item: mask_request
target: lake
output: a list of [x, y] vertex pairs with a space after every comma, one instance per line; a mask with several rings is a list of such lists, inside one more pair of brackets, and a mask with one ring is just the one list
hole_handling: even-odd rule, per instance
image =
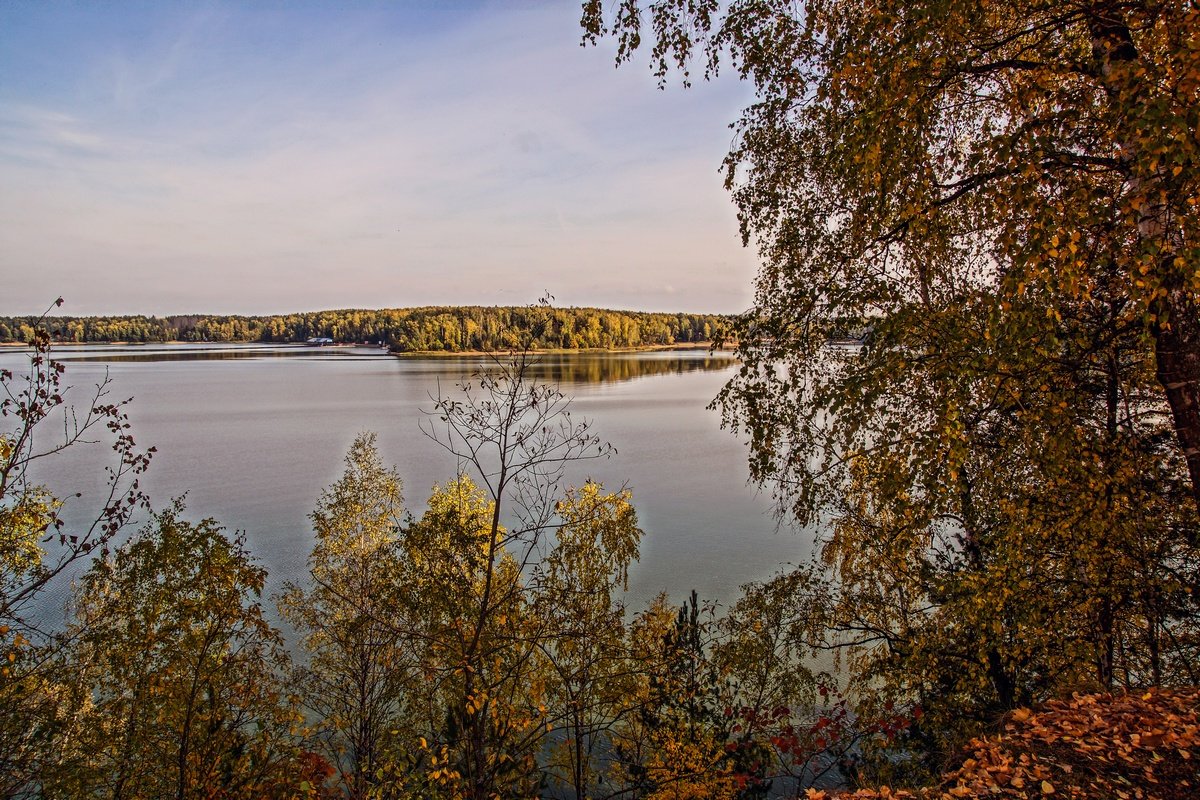
[[[438, 393], [449, 394], [486, 361], [477, 357], [396, 357], [368, 348], [199, 344], [56, 347], [76, 404], [86, 403], [88, 388], [109, 375], [112, 399], [134, 398], [129, 413], [138, 445], [158, 448], [143, 485], [159, 509], [186, 492], [189, 517], [214, 517], [229, 529], [244, 530], [251, 548], [269, 574], [269, 594], [286, 581], [304, 581], [312, 534], [307, 518], [322, 489], [340, 476], [345, 452], [359, 431], [376, 431], [381, 456], [403, 477], [407, 508], [419, 516], [432, 485], [454, 477], [452, 457], [421, 433], [418, 424]], [[729, 355], [696, 351], [544, 355], [536, 368], [537, 379], [556, 384], [573, 399], [572, 414], [592, 421], [595, 431], [618, 450], [612, 459], [587, 462], [584, 473], [613, 490], [627, 483], [645, 533], [640, 564], [631, 572], [630, 602], [636, 607], [663, 590], [679, 601], [694, 588], [702, 598], [730, 602], [742, 583], [769, 576], [779, 565], [807, 559], [812, 535], [777, 528], [769, 498], [747, 485], [745, 444], [719, 426], [719, 414], [706, 408], [737, 364]], [[49, 461], [38, 475], [48, 486], [73, 491], [87, 484], [103, 462], [104, 448], [94, 447]], [[0, 349], [0, 365], [20, 374], [28, 359], [20, 349]], [[65, 516], [83, 517], [88, 496], [69, 505]]]

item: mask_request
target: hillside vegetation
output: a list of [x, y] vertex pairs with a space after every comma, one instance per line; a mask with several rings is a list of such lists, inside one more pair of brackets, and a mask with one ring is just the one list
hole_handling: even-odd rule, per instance
[[[443, 306], [379, 310], [346, 309], [276, 315], [242, 316], [213, 315], [49, 317], [42, 321], [57, 341], [78, 343], [187, 341], [292, 343], [323, 336], [338, 342], [366, 342], [387, 344], [396, 352], [431, 351], [450, 352], [504, 350], [530, 338], [537, 349], [606, 349], [708, 342], [720, 336], [728, 319], [719, 315], [620, 311], [592, 308], [532, 309], [528, 307]], [[39, 318], [33, 317], [0, 317], [0, 342], [25, 342], [31, 339]]]

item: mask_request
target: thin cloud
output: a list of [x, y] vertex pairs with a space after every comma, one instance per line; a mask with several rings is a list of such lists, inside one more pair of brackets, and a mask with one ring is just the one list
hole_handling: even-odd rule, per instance
[[[613, 71], [608, 53], [579, 48], [573, 10], [541, 7], [515, 13], [485, 8], [452, 21], [439, 16], [437, 37], [420, 36], [420, 26], [379, 37], [373, 16], [336, 21], [323, 41], [310, 41], [283, 16], [266, 21], [238, 10], [175, 23], [161, 41], [125, 57], [107, 89], [121, 100], [120, 109], [58, 91], [25, 98], [0, 117], [0, 269], [12, 276], [0, 313], [25, 313], [49, 293], [71, 293], [75, 313], [269, 312], [315, 307], [518, 302], [548, 288], [571, 304], [732, 311], [748, 305], [754, 260], [739, 246], [731, 207], [716, 170], [729, 138], [725, 124], [745, 99], [743, 88], [730, 83], [662, 93], [639, 68]], [[242, 36], [275, 36], [268, 53], [288, 51], [272, 62], [230, 32], [246, 29]], [[14, 92], [0, 84], [0, 101]]]

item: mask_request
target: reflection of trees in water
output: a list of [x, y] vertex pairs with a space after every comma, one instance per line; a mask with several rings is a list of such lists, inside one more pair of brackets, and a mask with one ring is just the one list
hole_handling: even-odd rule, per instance
[[[75, 362], [160, 362], [212, 360], [226, 360], [256, 358], [285, 357], [311, 354], [300, 352], [247, 351], [243, 352], [229, 350], [211, 351], [162, 351], [139, 353], [115, 353], [99, 355], [73, 355], [59, 356], [59, 360]], [[311, 355], [317, 355], [314, 350]]]
[[[535, 380], [555, 384], [620, 382], [648, 376], [719, 371], [735, 363], [731, 355], [701, 355], [693, 351], [688, 353], [547, 353], [536, 356], [529, 373]], [[63, 361], [126, 362], [157, 362], [312, 357], [321, 357], [335, 360], [346, 359], [376, 360], [387, 356], [376, 353], [366, 354], [360, 349], [290, 347], [285, 349], [245, 348], [151, 350], [143, 352], [66, 353], [58, 357]], [[489, 366], [487, 360], [478, 356], [442, 356], [427, 358], [407, 356], [405, 362], [419, 361], [437, 371], [461, 369], [464, 375]]]
[[559, 384], [620, 382], [636, 378], [670, 374], [717, 371], [730, 367], [734, 362], [730, 356], [674, 356], [626, 354], [587, 355], [565, 354], [547, 354], [538, 357], [530, 371], [531, 376], [536, 380]]
[[377, 349], [365, 356], [364, 349], [300, 347], [274, 349], [267, 347], [234, 347], [218, 349], [194, 349], [183, 348], [167, 350], [152, 350], [141, 352], [122, 351], [110, 352], [71, 353], [57, 355], [58, 360], [80, 362], [86, 361], [103, 362], [164, 362], [202, 360], [223, 360], [328, 356], [374, 358], [386, 357], [386, 353]]

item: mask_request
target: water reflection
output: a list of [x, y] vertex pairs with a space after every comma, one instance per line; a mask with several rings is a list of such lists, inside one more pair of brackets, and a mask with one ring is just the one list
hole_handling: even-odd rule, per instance
[[[728, 368], [733, 362], [732, 354], [697, 349], [619, 353], [604, 352], [550, 353], [535, 355], [530, 373], [535, 380], [556, 384], [597, 384], [621, 382], [644, 377], [701, 372], [713, 372]], [[115, 348], [55, 348], [55, 358], [65, 362], [138, 363], [293, 358], [345, 361], [352, 360], [378, 360], [392, 357], [383, 349], [366, 347], [258, 346], [170, 345], [147, 348], [126, 346]], [[495, 362], [489, 356], [403, 356], [396, 359], [397, 367], [405, 371], [457, 372], [464, 376], [493, 367]]]
[[[67, 379], [82, 389], [108, 378], [113, 398], [136, 398], [131, 413], [138, 442], [158, 448], [143, 485], [158, 507], [186, 493], [194, 517], [213, 516], [232, 530], [245, 530], [256, 557], [269, 574], [268, 593], [278, 591], [284, 581], [305, 581], [313, 534], [309, 512], [323, 489], [342, 475], [344, 451], [359, 432], [377, 431], [383, 461], [397, 466], [406, 487], [411, 511], [419, 517], [432, 484], [454, 475], [458, 464], [420, 432], [433, 397], [454, 395], [454, 386], [489, 363], [479, 356], [405, 357], [354, 355], [354, 349], [211, 344], [55, 348], [55, 357], [87, 359], [68, 364]], [[805, 558], [807, 545], [777, 533], [769, 502], [747, 487], [744, 444], [719, 428], [719, 414], [706, 408], [738, 363], [730, 354], [685, 350], [614, 353], [546, 353], [532, 369], [535, 380], [558, 383], [572, 399], [575, 412], [618, 450], [616, 458], [588, 463], [577, 479], [594, 478], [609, 487], [632, 486], [640, 524], [648, 533], [631, 580], [631, 605], [640, 605], [664, 590], [680, 600], [694, 588], [706, 599], [733, 598], [742, 583], [767, 577], [783, 562]], [[85, 491], [64, 509], [72, 524], [87, 522], [96, 474], [103, 477], [104, 447], [41, 462], [40, 481], [69, 493]], [[27, 369], [27, 353], [0, 348], [0, 368]], [[66, 580], [61, 593], [48, 600], [57, 609], [70, 593]]]
[[[729, 354], [710, 354], [705, 350], [691, 351], [667, 351], [628, 353], [551, 353], [536, 356], [528, 373], [533, 380], [554, 384], [596, 384], [622, 382], [637, 378], [698, 372], [714, 372], [729, 368], [734, 361]], [[457, 359], [464, 373], [487, 370], [495, 364], [489, 360], [476, 357]]]
[[349, 357], [370, 358], [388, 356], [387, 352], [379, 348], [359, 347], [341, 347], [327, 348], [298, 345], [292, 346], [198, 346], [180, 345], [142, 349], [122, 346], [118, 349], [63, 348], [55, 347], [53, 354], [56, 359], [66, 362], [102, 362], [106, 363], [169, 362], [181, 361], [313, 357], [327, 358], [332, 357], [344, 358]]

